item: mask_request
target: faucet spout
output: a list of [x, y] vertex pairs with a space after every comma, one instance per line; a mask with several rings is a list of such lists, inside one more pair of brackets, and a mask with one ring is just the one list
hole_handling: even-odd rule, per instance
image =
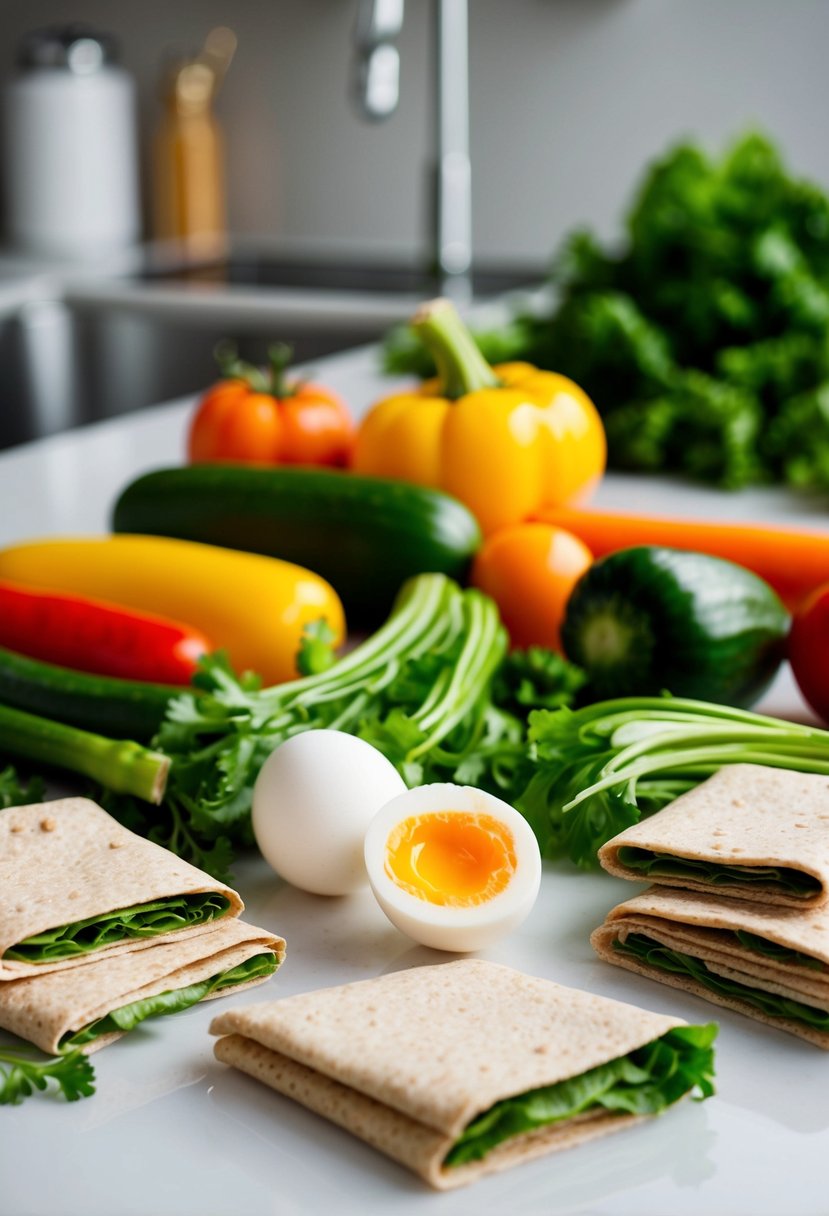
[[436, 17], [436, 147], [433, 255], [443, 292], [461, 303], [471, 295], [470, 274], [472, 259], [471, 224], [471, 165], [469, 149], [468, 20], [468, 0], [437, 0]]

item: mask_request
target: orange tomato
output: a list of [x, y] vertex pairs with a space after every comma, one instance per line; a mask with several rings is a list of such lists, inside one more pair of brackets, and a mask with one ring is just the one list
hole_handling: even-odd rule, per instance
[[577, 581], [593, 562], [592, 554], [583, 542], [565, 530], [541, 523], [530, 522], [507, 526], [490, 535], [475, 558], [472, 571], [472, 583], [495, 600], [514, 647], [522, 648], [537, 644], [561, 651], [560, 629], [568, 599]]
[[252, 392], [246, 382], [232, 380], [220, 383], [208, 392], [201, 401], [191, 422], [188, 439], [188, 458], [192, 463], [216, 460], [273, 463], [279, 460], [281, 421], [276, 400], [268, 394]]
[[301, 381], [289, 383], [284, 376], [291, 350], [284, 347], [272, 347], [270, 375], [237, 359], [234, 352], [224, 346], [217, 354], [227, 377], [208, 390], [199, 403], [190, 425], [187, 447], [190, 462], [235, 461], [274, 464], [278, 462], [344, 466], [349, 459], [355, 427], [347, 406], [337, 394], [322, 386]]

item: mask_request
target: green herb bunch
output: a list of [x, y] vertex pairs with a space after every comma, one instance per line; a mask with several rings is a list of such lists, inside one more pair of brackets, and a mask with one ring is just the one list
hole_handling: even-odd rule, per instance
[[[608, 252], [586, 229], [571, 235], [556, 258], [551, 276], [557, 303], [535, 315], [518, 315], [497, 331], [478, 336], [487, 355], [525, 359], [570, 376], [587, 391], [604, 417], [612, 466], [641, 471], [675, 471], [728, 488], [763, 482], [784, 482], [801, 488], [829, 487], [829, 197], [815, 185], [789, 177], [773, 142], [758, 133], [740, 139], [721, 160], [712, 159], [693, 143], [680, 144], [648, 170], [626, 222], [622, 249]], [[387, 348], [387, 364], [395, 371], [430, 371], [412, 337], [396, 334]]]
[[264, 690], [255, 676], [236, 676], [222, 656], [207, 657], [194, 681], [200, 691], [175, 697], [153, 744], [173, 760], [162, 806], [104, 792], [103, 804], [126, 825], [217, 876], [226, 878], [236, 850], [252, 844], [250, 821], [253, 786], [264, 761], [278, 744], [295, 733], [317, 728], [339, 729], [368, 741], [390, 759], [410, 786], [436, 780], [476, 785], [514, 801], [529, 779], [527, 716], [530, 708], [568, 705], [584, 677], [556, 653], [538, 649], [507, 657], [507, 636], [493, 600], [473, 589], [463, 590], [445, 575], [421, 575], [403, 586], [389, 620], [365, 642], [335, 663], [324, 630], [310, 629], [299, 660], [303, 678]]

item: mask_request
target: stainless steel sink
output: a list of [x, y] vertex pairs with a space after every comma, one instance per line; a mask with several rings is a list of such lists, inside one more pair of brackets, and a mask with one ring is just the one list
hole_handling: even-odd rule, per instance
[[[193, 265], [148, 256], [126, 273], [79, 278], [53, 276], [41, 296], [0, 314], [0, 448], [195, 392], [210, 383], [216, 372], [213, 351], [220, 338], [235, 339], [243, 358], [264, 363], [268, 345], [277, 340], [293, 344], [296, 362], [308, 363], [322, 356], [379, 339], [392, 325], [407, 320], [421, 300], [438, 293], [440, 285], [426, 269], [415, 263], [298, 257], [241, 248], [228, 255]], [[492, 299], [509, 289], [537, 284], [542, 276], [538, 266], [483, 266], [475, 272], [472, 284], [478, 300]]]
[[[146, 267], [140, 276], [144, 281], [190, 283], [210, 283], [282, 290], [293, 289], [331, 292], [397, 294], [427, 297], [441, 293], [442, 287], [440, 275], [422, 264], [300, 258], [293, 258], [253, 252], [237, 251], [227, 258], [176, 268]], [[545, 273], [537, 263], [522, 265], [485, 265], [474, 267], [471, 278], [472, 292], [475, 299], [484, 299], [540, 281]]]

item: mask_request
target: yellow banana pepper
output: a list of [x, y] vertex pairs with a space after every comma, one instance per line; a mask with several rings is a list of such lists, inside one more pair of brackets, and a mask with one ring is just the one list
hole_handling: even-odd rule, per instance
[[603, 474], [606, 461], [605, 433], [598, 412], [586, 394], [572, 381], [557, 373], [542, 371], [527, 363], [510, 363], [489, 367], [451, 302], [438, 299], [422, 307], [412, 324], [434, 356], [439, 376], [414, 391], [389, 397], [374, 405], [360, 425], [352, 461], [354, 471], [405, 480], [442, 489], [460, 499], [475, 514], [485, 534], [534, 515], [542, 508], [584, 502]]
[[345, 631], [343, 607], [336, 593], [323, 578], [294, 564], [274, 558], [176, 539], [123, 534], [114, 536], [50, 539], [0, 549], [0, 578], [46, 589], [73, 593], [167, 616], [199, 628], [228, 654], [237, 671], [253, 670], [267, 683], [279, 683], [297, 676], [296, 658], [305, 624], [325, 617], [339, 645]]

